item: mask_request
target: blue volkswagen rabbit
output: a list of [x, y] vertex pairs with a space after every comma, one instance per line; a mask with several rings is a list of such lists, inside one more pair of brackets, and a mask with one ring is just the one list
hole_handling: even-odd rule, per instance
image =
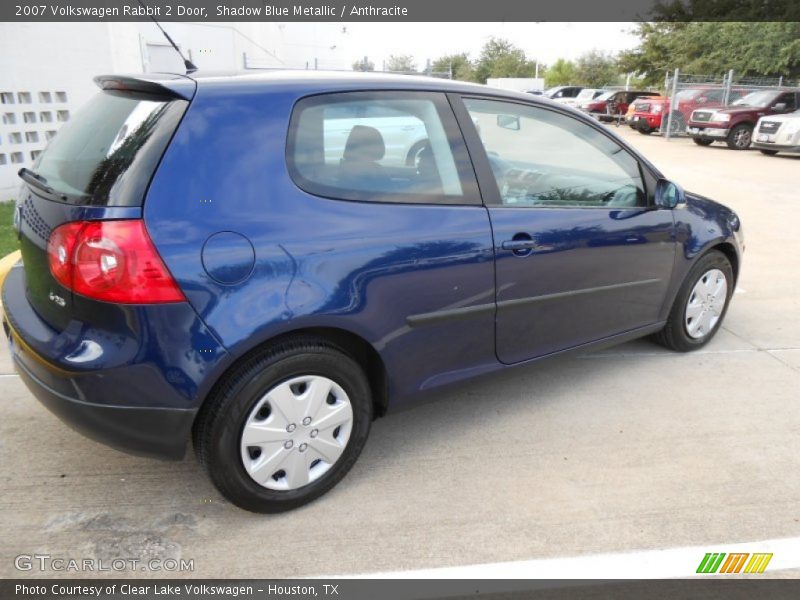
[[287, 71], [253, 75], [97, 77], [98, 95], [60, 131], [30, 169], [23, 169], [15, 217], [23, 260], [9, 272], [2, 289], [3, 321], [16, 368], [33, 395], [74, 429], [120, 450], [162, 458], [182, 458], [189, 439], [218, 490], [240, 508], [267, 513], [293, 509], [318, 497], [340, 482], [359, 456], [374, 419], [437, 388], [546, 357], [647, 336], [678, 352], [705, 346], [720, 327], [739, 274], [744, 242], [738, 217], [725, 206], [685, 192], [616, 135], [577, 111], [535, 96], [464, 83], [402, 76]]

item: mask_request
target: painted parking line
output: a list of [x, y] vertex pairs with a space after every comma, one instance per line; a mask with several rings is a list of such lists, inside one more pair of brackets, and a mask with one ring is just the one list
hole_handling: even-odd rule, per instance
[[[727, 564], [744, 564], [743, 555], [762, 564], [767, 563], [764, 574], [775, 571], [800, 568], [800, 536], [739, 543], [713, 543], [705, 545], [570, 557], [503, 562], [418, 570], [330, 576], [334, 579], [340, 578], [417, 579], [632, 579], [700, 577], [715, 575], [700, 566], [708, 562], [708, 554], [720, 554], [716, 575], [729, 576], [722, 574], [723, 558], [736, 553], [738, 561]], [[769, 559], [763, 558], [771, 553]]]

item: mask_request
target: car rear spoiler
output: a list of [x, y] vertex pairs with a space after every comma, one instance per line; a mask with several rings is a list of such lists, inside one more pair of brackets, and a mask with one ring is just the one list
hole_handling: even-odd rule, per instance
[[111, 75], [101, 75], [94, 78], [94, 82], [103, 90], [131, 91], [156, 95], [169, 98], [191, 100], [196, 90], [196, 82], [192, 79], [181, 75], [167, 74], [151, 74], [145, 77], [139, 76]]

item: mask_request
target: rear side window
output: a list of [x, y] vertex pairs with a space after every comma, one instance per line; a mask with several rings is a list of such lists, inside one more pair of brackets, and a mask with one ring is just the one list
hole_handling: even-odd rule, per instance
[[347, 200], [386, 202], [468, 204], [479, 202], [469, 160], [446, 98], [440, 94], [413, 92], [355, 92], [323, 95], [303, 99], [294, 107], [287, 146], [287, 161], [292, 178], [301, 189], [316, 195]]
[[126, 92], [104, 91], [99, 93], [72, 119], [64, 125], [35, 163], [33, 169], [53, 189], [56, 199], [74, 204], [84, 205], [137, 206], [142, 204], [147, 186], [187, 106], [188, 101]]

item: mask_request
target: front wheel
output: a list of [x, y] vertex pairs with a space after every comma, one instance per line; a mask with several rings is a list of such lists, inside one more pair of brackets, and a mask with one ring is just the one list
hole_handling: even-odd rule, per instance
[[729, 148], [736, 150], [746, 150], [750, 146], [752, 139], [753, 126], [748, 124], [741, 124], [734, 127], [730, 132], [726, 141]]
[[700, 348], [711, 340], [720, 327], [728, 307], [734, 284], [733, 271], [731, 264], [727, 257], [719, 251], [711, 251], [698, 260], [685, 279], [672, 307], [665, 327], [654, 336], [655, 341], [671, 350], [686, 352]]
[[[686, 126], [686, 122], [682, 114], [678, 112], [673, 112], [670, 124], [670, 134], [672, 135], [685, 134]], [[669, 122], [669, 117], [670, 116], [666, 115], [661, 118], [666, 120], [664, 122]]]
[[230, 501], [240, 507], [254, 512], [275, 513], [297, 508], [324, 494], [342, 479], [357, 459], [367, 439], [372, 418], [372, 405], [369, 385], [361, 368], [346, 352], [324, 341], [310, 338], [285, 342], [252, 358], [231, 373], [204, 407], [194, 430], [195, 447], [199, 458], [218, 490]]

